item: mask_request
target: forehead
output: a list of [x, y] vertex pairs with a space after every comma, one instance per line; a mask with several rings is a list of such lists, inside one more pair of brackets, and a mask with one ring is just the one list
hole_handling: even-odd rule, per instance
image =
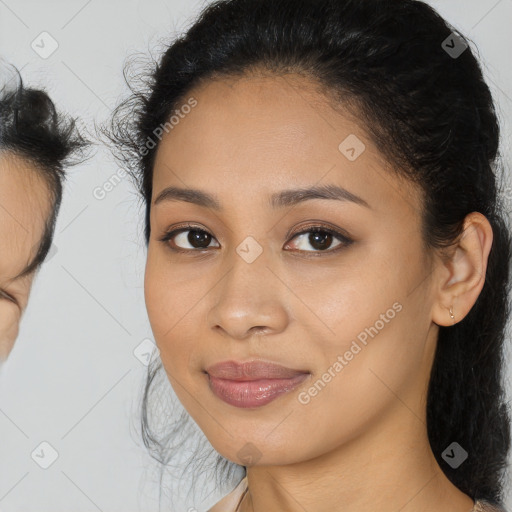
[[419, 211], [420, 196], [413, 184], [391, 172], [392, 167], [372, 143], [362, 122], [341, 103], [335, 105], [318, 83], [298, 75], [259, 77], [251, 76], [210, 81], [194, 89], [183, 99], [183, 106], [192, 96], [198, 103], [191, 109], [186, 107], [172, 128], [164, 133], [156, 155], [153, 179], [153, 200], [161, 189], [171, 184], [207, 189], [232, 202], [238, 200], [242, 203], [252, 198], [268, 196], [273, 192], [295, 185], [303, 188], [316, 184], [338, 184], [378, 206], [384, 202], [405, 202], [404, 208]]
[[35, 255], [40, 241], [43, 234], [46, 221], [50, 212], [50, 193], [45, 180], [33, 165], [19, 156], [8, 153], [0, 153], [0, 275], [3, 280], [15, 276], [25, 268]]

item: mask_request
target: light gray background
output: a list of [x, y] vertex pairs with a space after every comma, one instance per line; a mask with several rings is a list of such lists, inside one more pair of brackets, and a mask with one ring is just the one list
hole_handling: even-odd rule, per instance
[[[152, 460], [148, 457], [136, 431], [138, 404], [146, 368], [132, 353], [143, 340], [152, 337], [145, 310], [142, 288], [145, 256], [140, 205], [130, 183], [126, 178], [100, 201], [92, 193], [119, 170], [106, 150], [100, 149], [91, 161], [70, 171], [55, 237], [56, 250], [37, 278], [18, 342], [3, 370], [0, 385], [0, 511], [67, 512], [97, 511], [117, 512], [158, 510]], [[124, 60], [135, 52], [160, 54], [159, 41], [169, 40], [188, 27], [204, 2], [185, 0], [76, 0], [60, 1], [0, 0], [0, 55], [17, 66], [28, 84], [45, 87], [61, 109], [81, 118], [85, 125], [107, 119], [111, 110], [127, 92], [121, 75]], [[512, 48], [512, 0], [438, 0], [429, 2], [456, 27], [477, 43], [487, 77], [499, 106], [504, 142], [511, 139], [510, 121], [512, 112], [512, 69], [510, 57]], [[59, 453], [56, 462], [45, 470], [35, 463], [30, 454], [46, 441]], [[31, 48], [32, 41], [45, 37], [45, 49], [53, 43], [41, 32], [48, 32], [60, 46], [45, 60]], [[205, 499], [183, 500], [179, 511], [193, 507], [202, 512], [222, 496], [214, 491]], [[502, 147], [507, 158], [512, 157], [509, 143]], [[212, 491], [205, 482], [205, 495]], [[507, 505], [512, 511], [512, 494]], [[43, 448], [46, 458], [51, 451]]]

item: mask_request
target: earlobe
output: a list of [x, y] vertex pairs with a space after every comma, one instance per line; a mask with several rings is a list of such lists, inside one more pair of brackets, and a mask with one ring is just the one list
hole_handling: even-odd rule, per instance
[[441, 326], [449, 326], [461, 321], [469, 312], [475, 303], [484, 285], [487, 265], [493, 238], [492, 228], [486, 217], [478, 212], [472, 212], [465, 219], [462, 233], [450, 258], [442, 263], [440, 263], [443, 267], [439, 273], [438, 296], [433, 308], [433, 322]]

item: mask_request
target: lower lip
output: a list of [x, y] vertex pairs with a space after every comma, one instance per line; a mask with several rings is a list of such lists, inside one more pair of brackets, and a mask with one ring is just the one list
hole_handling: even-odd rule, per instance
[[212, 392], [219, 398], [225, 402], [236, 407], [243, 408], [253, 408], [260, 407], [269, 403], [280, 396], [293, 390], [307, 378], [310, 374], [301, 374], [292, 378], [282, 379], [265, 379], [250, 381], [236, 381], [217, 378], [207, 374]]

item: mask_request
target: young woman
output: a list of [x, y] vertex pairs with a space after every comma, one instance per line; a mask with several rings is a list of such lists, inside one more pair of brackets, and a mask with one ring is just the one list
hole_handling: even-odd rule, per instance
[[[510, 436], [510, 419], [502, 382], [504, 330], [509, 311], [508, 292], [511, 239], [500, 201], [499, 127], [491, 94], [469, 43], [427, 4], [416, 0], [220, 0], [209, 5], [186, 33], [167, 48], [151, 77], [149, 91], [137, 93], [118, 109], [113, 120], [114, 136], [135, 178], [146, 206], [145, 231], [148, 252], [145, 279], [146, 306], [164, 371], [184, 408], [230, 468], [244, 467], [244, 479], [211, 511], [229, 511], [460, 512], [500, 510]], [[161, 460], [167, 464], [178, 427], [170, 425], [171, 435], [153, 428], [149, 408], [160, 365], [150, 367], [144, 403], [143, 427], [147, 446], [162, 448]]]
[[2, 242], [0, 252], [0, 364], [6, 360], [18, 335], [20, 320], [27, 306], [31, 287], [37, 272], [50, 250], [56, 220], [61, 201], [65, 165], [71, 163], [71, 157], [85, 148], [85, 141], [78, 133], [72, 120], [68, 121], [58, 114], [52, 101], [44, 91], [26, 88], [17, 71], [3, 64], [0, 68], [0, 236]]

